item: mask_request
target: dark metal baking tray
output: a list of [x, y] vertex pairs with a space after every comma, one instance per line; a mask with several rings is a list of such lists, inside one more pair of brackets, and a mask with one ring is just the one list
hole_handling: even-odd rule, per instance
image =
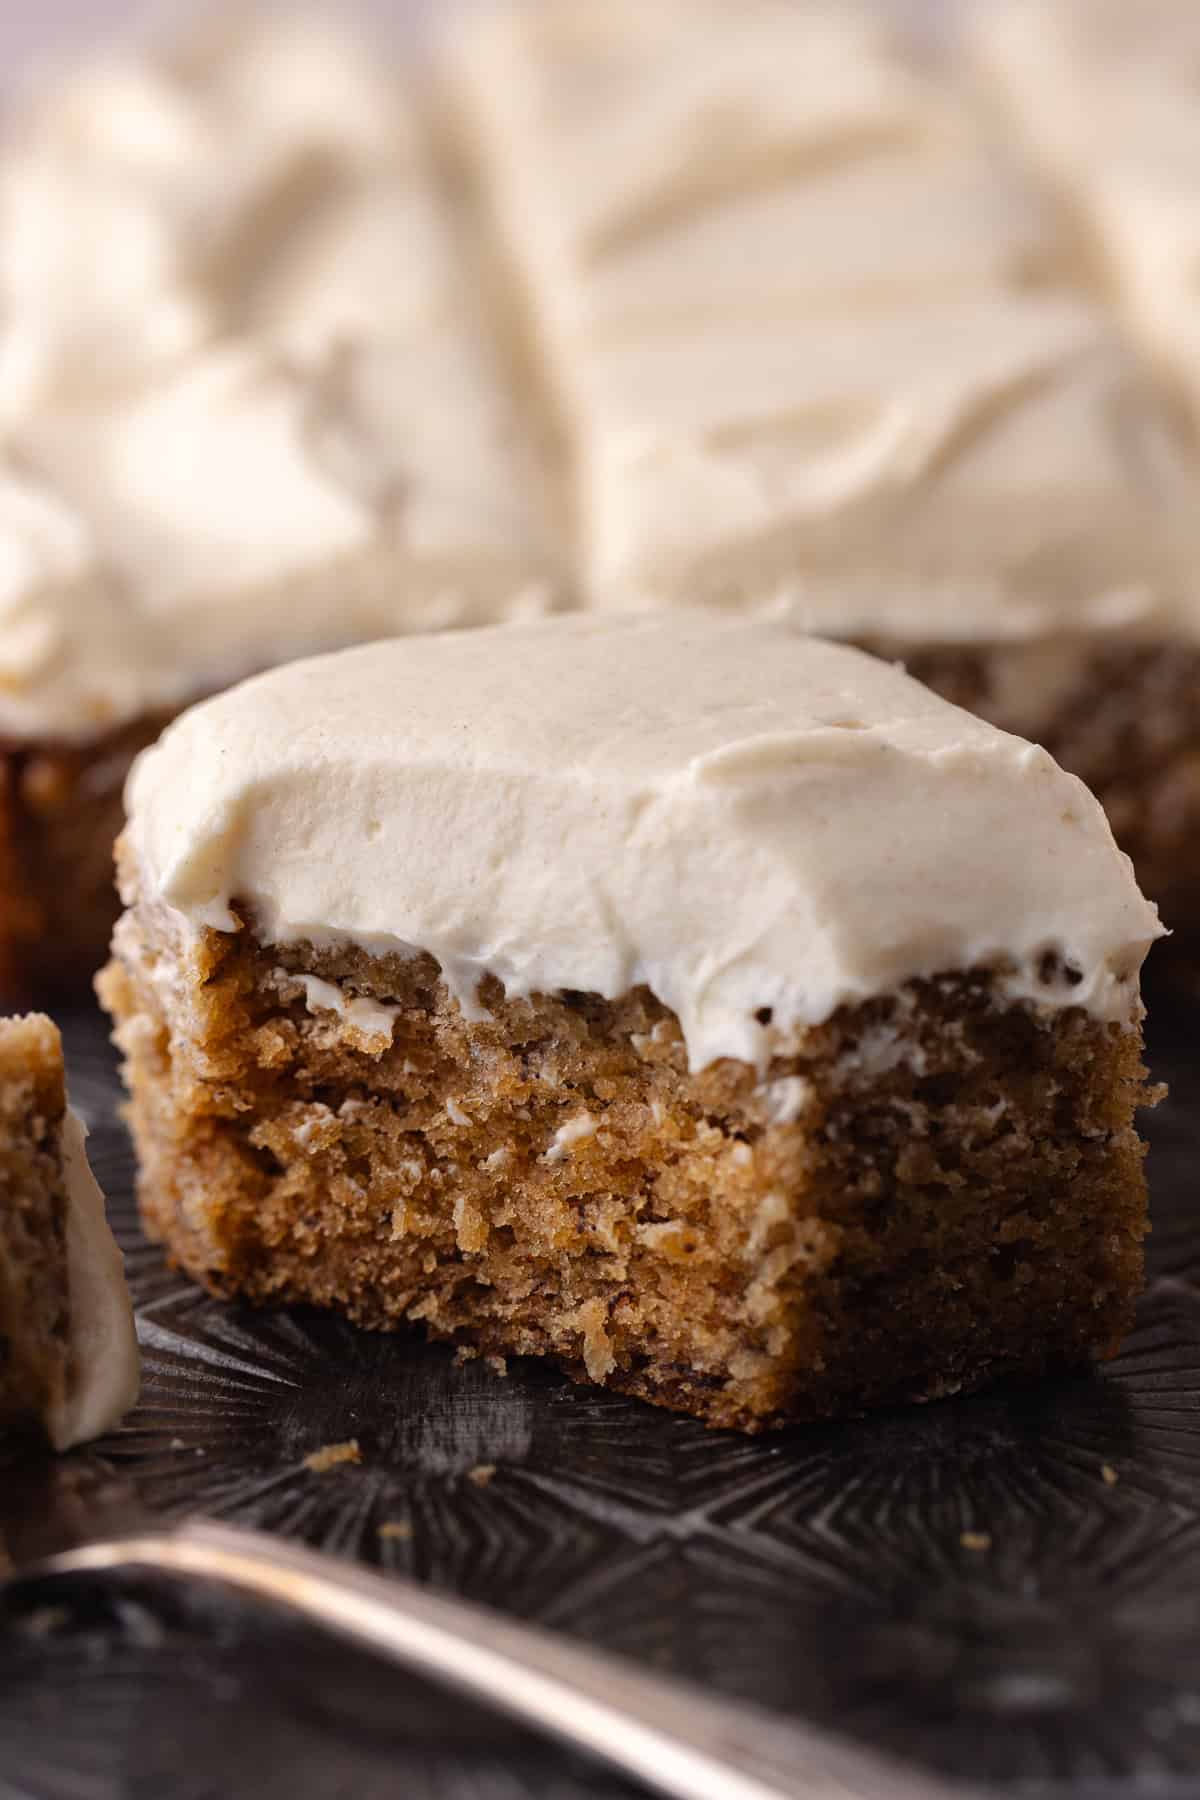
[[[115, 1065], [100, 1015], [84, 1011], [66, 1022], [74, 1099], [91, 1124], [91, 1152], [129, 1262], [145, 1358], [144, 1398], [125, 1428], [93, 1449], [60, 1460], [23, 1453], [0, 1465], [0, 1525], [49, 1542], [70, 1519], [132, 1524], [147, 1511], [174, 1519], [194, 1511], [258, 1526], [455, 1591], [735, 1695], [794, 1710], [944, 1773], [1033, 1796], [1182, 1798], [1200, 1793], [1200, 1012], [1166, 992], [1155, 1009], [1150, 1062], [1173, 1092], [1147, 1123], [1155, 1223], [1148, 1290], [1123, 1355], [1101, 1372], [751, 1441], [569, 1383], [537, 1364], [510, 1364], [507, 1378], [414, 1336], [368, 1336], [313, 1312], [262, 1314], [209, 1301], [138, 1237]], [[621, 1782], [467, 1704], [216, 1591], [147, 1579], [82, 1582], [0, 1620], [0, 1795], [66, 1800], [226, 1796], [449, 1796], [485, 1800], [632, 1794]], [[303, 1460], [313, 1449], [356, 1436], [363, 1461], [314, 1475]]]

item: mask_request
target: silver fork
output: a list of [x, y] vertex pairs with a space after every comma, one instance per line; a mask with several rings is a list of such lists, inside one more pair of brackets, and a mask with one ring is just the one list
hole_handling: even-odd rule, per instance
[[573, 1641], [391, 1575], [382, 1575], [249, 1529], [196, 1520], [124, 1533], [28, 1564], [19, 1578], [22, 1583], [106, 1572], [152, 1571], [213, 1582], [280, 1606], [407, 1669], [445, 1683], [525, 1724], [595, 1756], [673, 1800], [952, 1800], [967, 1800], [967, 1791], [903, 1767], [812, 1726], [663, 1677]]

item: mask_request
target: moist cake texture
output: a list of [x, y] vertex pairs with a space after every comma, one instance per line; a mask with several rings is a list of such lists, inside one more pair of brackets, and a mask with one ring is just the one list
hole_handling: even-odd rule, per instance
[[33, 1430], [62, 1450], [110, 1429], [135, 1401], [138, 1380], [137, 1349], [120, 1256], [106, 1224], [103, 1199], [87, 1165], [83, 1125], [66, 1107], [62, 1047], [57, 1028], [42, 1015], [0, 1020], [0, 1163], [4, 1169], [0, 1216], [0, 1429]]
[[941, 702], [895, 668], [773, 623], [684, 614], [579, 618], [346, 651], [261, 677], [184, 715], [134, 770], [121, 864], [126, 911], [101, 988], [125, 1053], [146, 1223], [187, 1270], [219, 1292], [329, 1304], [374, 1327], [410, 1321], [489, 1353], [548, 1353], [572, 1372], [745, 1430], [948, 1390], [1114, 1351], [1139, 1286], [1146, 1200], [1133, 1110], [1143, 1097], [1137, 969], [1159, 927], [1092, 797], [1044, 753]]

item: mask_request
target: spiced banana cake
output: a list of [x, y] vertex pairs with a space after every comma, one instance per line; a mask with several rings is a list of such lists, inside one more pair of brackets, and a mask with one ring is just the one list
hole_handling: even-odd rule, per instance
[[211, 1290], [260, 1302], [311, 1301], [383, 1329], [410, 1321], [484, 1353], [550, 1355], [573, 1375], [746, 1430], [970, 1388], [1003, 1373], [1082, 1363], [1115, 1352], [1140, 1286], [1146, 1200], [1135, 1115], [1143, 1090], [1138, 968], [1160, 928], [1095, 800], [1045, 752], [959, 711], [887, 663], [775, 623], [683, 611], [633, 617], [588, 615], [395, 641], [311, 660], [256, 678], [187, 712], [135, 766], [119, 863], [125, 910], [100, 988], [124, 1052], [146, 1227]]
[[116, 1424], [137, 1398], [138, 1353], [120, 1253], [107, 1226], [103, 1197], [87, 1164], [84, 1125], [67, 1107], [61, 1039], [55, 1025], [43, 1015], [0, 1019], [0, 1432], [19, 1430], [40, 1434], [61, 1450], [101, 1434]]

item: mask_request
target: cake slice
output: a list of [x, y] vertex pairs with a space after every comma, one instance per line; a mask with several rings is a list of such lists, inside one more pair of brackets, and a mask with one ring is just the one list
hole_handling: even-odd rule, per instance
[[115, 1425], [136, 1400], [139, 1358], [121, 1257], [106, 1223], [103, 1198], [87, 1163], [82, 1122], [66, 1108], [62, 1048], [58, 1031], [44, 1015], [0, 1020], [0, 1165], [3, 1177], [0, 1230], [0, 1430], [39, 1431], [61, 1450], [101, 1434]]
[[1146, 1200], [1134, 1111], [1144, 1097], [1137, 970], [1159, 927], [1093, 798], [1042, 751], [958, 711], [888, 664], [773, 622], [683, 611], [635, 617], [587, 615], [381, 644], [290, 665], [186, 713], [135, 767], [120, 861], [125, 911], [100, 988], [126, 1057], [145, 1224], [187, 1271], [219, 1293], [336, 1307], [369, 1327], [420, 1321], [434, 1334], [489, 1353], [550, 1355], [573, 1374], [744, 1430], [972, 1387], [999, 1374], [1081, 1363], [1116, 1350], [1140, 1285]]

